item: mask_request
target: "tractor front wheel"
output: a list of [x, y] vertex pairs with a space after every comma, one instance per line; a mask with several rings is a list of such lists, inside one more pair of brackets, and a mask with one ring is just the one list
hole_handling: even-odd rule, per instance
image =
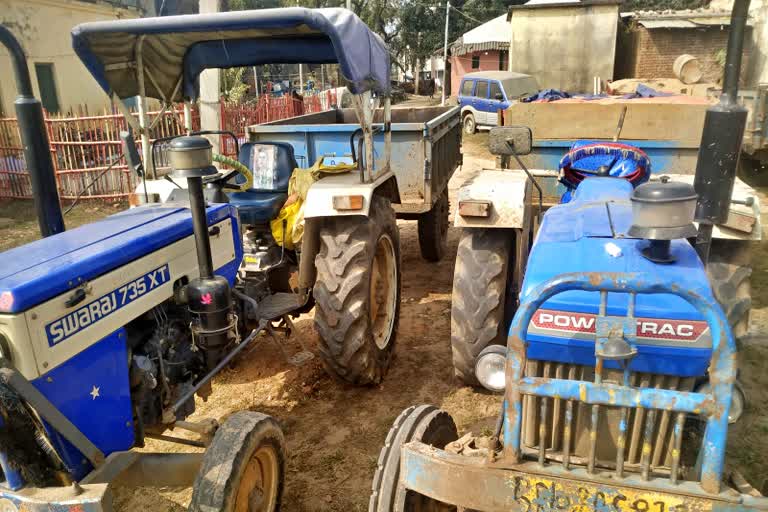
[[476, 377], [474, 368], [476, 358], [483, 349], [491, 344], [502, 344], [506, 341], [504, 331], [508, 300], [507, 294], [508, 276], [512, 258], [513, 235], [507, 230], [499, 229], [469, 229], [464, 231], [458, 245], [453, 281], [451, 319], [451, 339], [453, 362], [455, 375], [467, 385], [478, 386], [479, 382]]
[[394, 212], [388, 199], [380, 196], [373, 196], [369, 217], [352, 216], [327, 219], [320, 230], [320, 249], [315, 260], [317, 277], [313, 293], [316, 303], [314, 323], [320, 335], [320, 352], [322, 360], [329, 373], [347, 382], [359, 385], [377, 384], [382, 380], [388, 369], [393, 355], [400, 307], [401, 280], [399, 235]]
[[285, 474], [286, 446], [282, 431], [274, 418], [260, 413], [248, 412], [238, 412], [229, 417], [217, 431], [211, 444], [205, 453], [202, 466], [195, 481], [191, 503], [189, 512], [273, 512], [280, 509]]
[[456, 507], [439, 502], [425, 496], [404, 489], [399, 486], [401, 446], [413, 441], [418, 441], [442, 450], [450, 443], [458, 439], [457, 427], [449, 413], [430, 405], [408, 407], [397, 418], [387, 435], [385, 443], [380, 452], [374, 477], [368, 512], [456, 512]]

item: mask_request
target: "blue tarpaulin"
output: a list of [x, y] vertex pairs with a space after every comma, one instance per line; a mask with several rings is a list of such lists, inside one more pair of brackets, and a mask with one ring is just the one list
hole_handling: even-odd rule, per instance
[[162, 100], [177, 101], [196, 98], [199, 73], [206, 68], [229, 68], [274, 63], [338, 63], [351, 91], [361, 93], [369, 90], [384, 95], [389, 94], [389, 53], [382, 39], [368, 28], [353, 12], [338, 8], [320, 9], [286, 8], [85, 23], [77, 26], [72, 30], [73, 48], [84, 64], [104, 90], [121, 98], [139, 95], [138, 62], [140, 52], [145, 75], [146, 96]]

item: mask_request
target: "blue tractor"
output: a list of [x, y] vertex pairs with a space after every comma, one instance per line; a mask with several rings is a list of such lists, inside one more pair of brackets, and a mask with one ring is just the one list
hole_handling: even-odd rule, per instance
[[[562, 162], [559, 177], [569, 193], [539, 218], [542, 197], [533, 192], [539, 186], [518, 157], [530, 151], [532, 135], [527, 127], [494, 128], [490, 136], [490, 152], [515, 158], [522, 170], [482, 171], [459, 192], [458, 219], [471, 224], [459, 243], [453, 294], [452, 339], [455, 373], [465, 381], [504, 395], [495, 428], [484, 434], [459, 434], [450, 413], [430, 405], [408, 407], [396, 420], [379, 455], [369, 512], [432, 511], [631, 511], [768, 510], [768, 501], [724, 462], [728, 425], [740, 416], [746, 403], [737, 383], [737, 349], [734, 331], [740, 315], [729, 318], [707, 271], [712, 257], [712, 226], [726, 222], [747, 112], [735, 102], [748, 1], [735, 1], [723, 93], [720, 102], [708, 110], [694, 183], [661, 178], [649, 182], [651, 162], [641, 150], [613, 142], [583, 141]], [[498, 229], [498, 225], [517, 224], [519, 229]], [[536, 231], [533, 243], [524, 233]]]
[[[372, 94], [387, 98], [389, 59], [382, 41], [348, 10], [275, 9], [271, 10], [90, 23], [74, 28], [73, 41], [78, 54], [142, 141], [143, 160], [129, 130], [121, 134], [128, 170], [143, 177], [141, 205], [94, 223], [65, 232], [40, 104], [32, 95], [25, 54], [9, 30], [0, 26], [0, 40], [13, 56], [19, 94], [16, 106], [43, 239], [0, 253], [0, 511], [111, 512], [111, 486], [194, 486], [189, 510], [200, 512], [270, 512], [280, 509], [286, 459], [285, 439], [277, 420], [262, 413], [245, 411], [232, 414], [223, 422], [188, 418], [195, 412], [195, 398], [209, 399], [214, 376], [259, 341], [291, 328], [290, 318], [316, 305], [322, 358], [331, 373], [353, 384], [379, 383], [391, 362], [399, 303], [399, 238], [390, 201], [398, 193], [390, 168], [374, 166], [372, 140]], [[190, 107], [197, 94], [198, 75], [204, 68], [255, 65], [270, 62], [338, 62], [359, 107], [362, 128], [357, 132], [358, 156], [319, 197], [325, 215], [306, 215], [302, 241], [286, 248], [286, 231], [269, 229], [288, 200], [288, 181], [297, 164], [290, 145], [278, 143], [243, 144], [231, 171], [217, 170], [211, 141], [191, 131]], [[187, 134], [154, 142], [145, 106], [147, 96], [169, 104], [185, 100]], [[162, 204], [152, 203], [146, 182], [156, 172], [153, 146], [161, 147], [170, 171], [166, 178], [176, 196]], [[148, 438], [207, 450], [188, 453], [139, 453]], [[140, 95], [138, 117], [128, 111], [123, 100]], [[384, 100], [385, 120], [389, 114], [389, 100]], [[389, 150], [391, 134], [383, 134]]]

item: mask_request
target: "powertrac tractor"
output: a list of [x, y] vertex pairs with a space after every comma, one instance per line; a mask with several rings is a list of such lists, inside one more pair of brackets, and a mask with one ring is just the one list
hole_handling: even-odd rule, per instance
[[[737, 347], [732, 325], [717, 299], [707, 273], [713, 227], [727, 221], [747, 112], [735, 102], [748, 1], [735, 1], [723, 93], [719, 103], [708, 110], [693, 184], [664, 178], [648, 181], [651, 161], [638, 149], [610, 142], [584, 142], [563, 161], [560, 176], [570, 193], [540, 217], [542, 200], [531, 173], [520, 160], [521, 170], [483, 171], [459, 192], [458, 216], [475, 225], [460, 243], [453, 297], [453, 323], [466, 325], [457, 370], [458, 376], [468, 375], [488, 390], [504, 394], [496, 427], [489, 435], [459, 434], [450, 413], [428, 404], [406, 409], [396, 420], [379, 455], [369, 507], [370, 512], [411, 511], [651, 511], [768, 510], [768, 502], [735, 471], [724, 467], [728, 424], [737, 420], [746, 403], [737, 383]], [[496, 128], [490, 135], [491, 152], [516, 158], [531, 151], [532, 133], [525, 127]], [[538, 227], [530, 252], [522, 230], [491, 228], [494, 223]], [[462, 256], [477, 263], [459, 272]], [[526, 262], [521, 269], [512, 262], [512, 254]], [[500, 331], [504, 344], [492, 343]]]
[[[111, 486], [194, 486], [190, 511], [274, 511], [280, 508], [286, 457], [284, 436], [276, 419], [257, 412], [235, 412], [220, 425], [214, 420], [192, 419], [196, 398], [209, 399], [212, 379], [239, 355], [290, 322], [289, 316], [309, 308], [312, 295], [321, 309], [316, 316], [326, 343], [322, 348], [326, 365], [343, 379], [360, 384], [380, 381], [391, 359], [399, 302], [399, 251], [397, 231], [387, 194], [396, 194], [386, 167], [375, 173], [370, 117], [364, 119], [358, 173], [347, 173], [323, 199], [327, 211], [338, 205], [338, 216], [307, 219], [301, 248], [275, 250], [266, 228], [286, 198], [281, 186], [296, 166], [288, 149], [278, 144], [244, 148], [256, 155], [252, 168], [237, 167], [247, 176], [270, 172], [278, 190], [247, 187], [236, 204], [226, 203], [225, 187], [236, 186], [234, 172], [217, 170], [211, 141], [192, 133], [164, 141], [164, 153], [178, 198], [161, 204], [146, 203], [94, 223], [65, 232], [40, 104], [32, 95], [25, 54], [9, 30], [0, 27], [0, 40], [13, 55], [19, 94], [16, 104], [43, 239], [0, 254], [0, 511], [41, 510], [92, 512], [111, 511]], [[274, 49], [273, 38], [280, 38], [280, 59], [303, 61], [315, 51], [318, 62], [338, 60], [365, 114], [373, 91], [385, 95], [389, 87], [387, 54], [381, 40], [347, 10], [278, 9], [253, 12], [93, 23], [75, 27], [73, 38], [76, 51], [119, 108], [128, 111], [121, 99], [142, 93], [139, 121], [128, 113], [127, 122], [142, 139], [143, 160], [130, 132], [122, 133], [128, 168], [144, 175], [154, 167], [143, 98], [148, 94], [173, 102], [195, 88], [197, 73], [187, 74], [192, 63], [210, 62], [211, 48], [228, 56], [228, 66], [270, 57], [263, 50]], [[149, 438], [206, 449], [192, 453], [152, 453], [135, 451]], [[243, 222], [256, 232], [248, 260], [244, 257]], [[299, 285], [288, 287], [295, 269]]]

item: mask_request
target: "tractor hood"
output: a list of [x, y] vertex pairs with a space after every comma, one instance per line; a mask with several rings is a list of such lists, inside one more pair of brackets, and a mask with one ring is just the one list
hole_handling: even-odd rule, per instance
[[[19, 313], [70, 290], [84, 285], [93, 279], [123, 266], [193, 234], [192, 220], [189, 209], [181, 206], [146, 206], [128, 210], [93, 223], [73, 229], [0, 253], [0, 313]], [[236, 211], [232, 205], [211, 205], [207, 212], [209, 226], [229, 218], [237, 219]], [[225, 273], [231, 281], [234, 277], [234, 272], [239, 265], [241, 255], [238, 227], [233, 225], [234, 238], [232, 242], [237, 254], [231, 266]]]
[[[677, 260], [670, 264], [656, 264], [644, 258], [639, 249], [648, 242], [626, 237], [632, 221], [630, 198], [633, 188], [629, 182], [615, 178], [588, 178], [579, 186], [571, 202], [553, 207], [545, 215], [529, 258], [521, 294], [521, 301], [540, 284], [560, 274], [570, 272], [625, 272], [646, 273], [707, 296], [712, 296], [705, 270], [693, 247], [685, 240], [672, 240], [672, 251]], [[632, 370], [680, 376], [696, 376], [705, 374], [711, 354], [711, 336], [702, 316], [687, 302], [675, 295], [659, 294], [637, 296], [635, 316], [638, 320], [637, 340], [639, 353], [631, 363]], [[594, 326], [599, 304], [599, 292], [570, 291], [558, 295], [547, 301], [535, 315], [528, 332], [529, 358], [567, 363], [594, 365]], [[628, 295], [611, 293], [608, 298], [608, 314], [625, 316], [628, 302]]]

